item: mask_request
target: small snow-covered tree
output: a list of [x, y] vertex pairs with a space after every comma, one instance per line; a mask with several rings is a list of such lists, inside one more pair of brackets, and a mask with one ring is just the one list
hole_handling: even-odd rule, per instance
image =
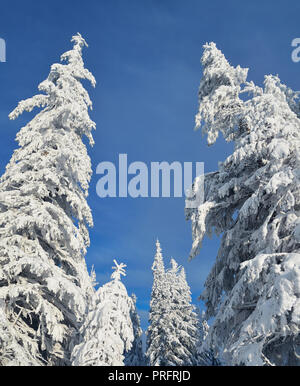
[[149, 325], [147, 331], [146, 348], [147, 346], [146, 355], [147, 363], [151, 366], [159, 366], [163, 360], [163, 350], [162, 352], [164, 337], [164, 322], [162, 317], [167, 310], [169, 297], [168, 286], [165, 279], [165, 271], [161, 247], [158, 239], [156, 242], [156, 253], [152, 267], [153, 277], [153, 281], [150, 304]]
[[179, 267], [175, 260], [171, 258], [171, 267], [166, 274], [166, 279], [169, 286], [169, 304], [168, 311], [165, 315], [165, 319], [166, 336], [164, 349], [165, 353], [165, 365], [170, 366], [190, 366], [197, 365], [197, 348], [199, 341], [199, 323], [197, 314], [195, 308], [192, 304], [191, 293], [189, 285], [187, 284], [185, 271], [183, 267]]
[[197, 347], [199, 336], [197, 315], [191, 302], [191, 296], [190, 289], [186, 281], [185, 273], [183, 268], [179, 269], [178, 265], [174, 259], [171, 260], [171, 269], [165, 271], [163, 261], [160, 245], [157, 240], [156, 247], [156, 253], [152, 267], [154, 275], [151, 299], [149, 325], [147, 333], [147, 350], [146, 354], [149, 365], [154, 366], [170, 366], [197, 365]]
[[133, 340], [131, 349], [124, 353], [125, 357], [124, 364], [125, 362], [125, 366], [145, 366], [145, 356], [143, 351], [142, 338], [142, 334], [143, 332], [140, 325], [140, 318], [137, 312], [136, 307], [136, 295], [132, 293], [131, 298], [131, 304], [132, 302], [130, 313], [133, 329], [134, 340]]
[[[202, 298], [206, 301], [208, 317], [215, 316], [206, 341], [208, 346], [221, 353], [228, 364], [237, 365], [299, 365], [300, 331], [300, 230], [299, 210], [300, 206], [300, 131], [299, 104], [296, 93], [281, 84], [278, 77], [266, 75], [263, 89], [246, 80], [247, 70], [231, 66], [213, 42], [204, 46], [204, 53], [202, 58], [203, 72], [199, 93], [199, 111], [196, 117], [196, 129], [202, 126], [204, 133], [208, 133], [208, 143], [212, 145], [221, 131], [226, 140], [234, 140], [234, 151], [225, 161], [219, 164], [219, 171], [205, 175], [204, 194], [204, 203], [195, 209], [187, 209], [187, 217], [192, 220], [193, 240], [191, 259], [199, 252], [204, 235], [213, 233], [222, 234], [221, 246], [215, 263], [206, 281]], [[248, 92], [249, 98], [241, 98], [242, 92]]]
[[72, 355], [72, 364], [75, 366], [124, 366], [124, 352], [130, 351], [134, 339], [132, 321], [131, 322], [132, 299], [128, 296], [127, 291], [124, 285], [121, 281], [121, 275], [125, 276], [125, 264], [119, 264], [114, 260], [115, 266], [112, 268], [116, 271], [111, 275], [111, 281], [100, 287], [96, 293], [93, 306], [89, 312], [81, 329], [82, 342], [75, 346]]
[[15, 151], [0, 181], [0, 297], [5, 303], [5, 308], [1, 309], [0, 332], [0, 365], [42, 365], [68, 365], [74, 338], [82, 322], [87, 306], [87, 301], [94, 291], [88, 274], [84, 257], [89, 243], [89, 237], [87, 227], [92, 225], [92, 215], [86, 200], [91, 174], [91, 164], [86, 147], [82, 140], [85, 135], [93, 145], [91, 130], [95, 128], [95, 123], [89, 118], [88, 109], [92, 107], [92, 103], [80, 80], [87, 79], [95, 86], [95, 79], [85, 67], [82, 58], [82, 48], [87, 44], [79, 33], [72, 38], [73, 48], [60, 57], [66, 64], [53, 64], [48, 78], [38, 86], [43, 93], [21, 102], [10, 115], [10, 119], [15, 119], [25, 111], [31, 111], [35, 107], [43, 108], [17, 135], [17, 140], [20, 147]]

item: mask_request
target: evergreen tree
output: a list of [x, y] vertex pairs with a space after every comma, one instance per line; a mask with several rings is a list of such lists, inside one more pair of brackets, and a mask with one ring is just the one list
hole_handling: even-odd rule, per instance
[[149, 319], [149, 326], [147, 330], [146, 351], [146, 357], [147, 363], [151, 366], [158, 366], [162, 365], [164, 358], [163, 346], [164, 342], [164, 333], [165, 329], [163, 315], [168, 311], [169, 289], [165, 279], [165, 271], [162, 253], [159, 241], [157, 239], [156, 244], [156, 252], [152, 266], [153, 276], [153, 282], [151, 295]]
[[164, 348], [165, 352], [165, 365], [172, 366], [190, 366], [197, 365], [197, 348], [199, 341], [199, 326], [198, 317], [195, 311], [195, 307], [191, 303], [191, 292], [186, 280], [185, 271], [183, 267], [180, 268], [174, 259], [171, 259], [171, 268], [167, 272], [166, 277], [169, 287], [170, 294], [169, 309], [164, 318], [165, 319], [166, 335], [166, 344]]
[[156, 247], [156, 253], [152, 267], [153, 271], [153, 283], [150, 307], [150, 316], [149, 320], [150, 324], [147, 333], [147, 350], [146, 354], [149, 365], [154, 366], [172, 366], [197, 365], [198, 323], [197, 316], [191, 303], [191, 296], [190, 289], [186, 281], [185, 273], [183, 268], [180, 269], [174, 259], [171, 260], [171, 269], [165, 271], [159, 242], [157, 240]]
[[[192, 220], [193, 238], [192, 258], [198, 253], [204, 235], [214, 232], [223, 236], [216, 261], [206, 281], [202, 298], [206, 301], [208, 317], [215, 316], [206, 342], [221, 354], [229, 365], [299, 365], [300, 309], [299, 305], [300, 261], [300, 222], [299, 217], [300, 197], [299, 182], [300, 172], [300, 131], [299, 104], [296, 93], [281, 84], [278, 77], [266, 75], [263, 89], [255, 86], [253, 82], [246, 82], [247, 70], [231, 66], [213, 42], [204, 46], [202, 62], [204, 68], [199, 93], [199, 111], [196, 117], [196, 128], [202, 126], [210, 144], [214, 143], [220, 130], [228, 141], [234, 140], [234, 151], [225, 161], [219, 164], [219, 171], [205, 176], [204, 203], [197, 208], [187, 210], [187, 217]], [[249, 97], [241, 98], [242, 92], [247, 92]]]
[[142, 334], [143, 332], [140, 326], [140, 319], [136, 309], [136, 295], [132, 293], [131, 298], [131, 306], [130, 313], [133, 329], [134, 340], [133, 340], [131, 349], [125, 353], [125, 366], [145, 366], [145, 358], [143, 350], [142, 339]]
[[111, 281], [100, 287], [96, 293], [93, 306], [87, 316], [84, 324], [81, 329], [81, 334], [82, 340], [74, 349], [72, 355], [72, 363], [76, 366], [124, 366], [124, 352], [130, 351], [134, 339], [132, 322], [131, 320], [132, 300], [128, 295], [125, 287], [121, 280], [121, 275], [125, 276], [125, 265], [121, 263], [120, 265], [114, 260], [115, 266], [112, 268], [116, 271], [111, 275]]
[[82, 48], [87, 44], [80, 34], [72, 37], [73, 49], [63, 54], [61, 58], [66, 64], [53, 64], [48, 78], [38, 86], [43, 93], [21, 102], [10, 115], [10, 119], [15, 119], [25, 111], [31, 111], [35, 106], [44, 108], [17, 134], [17, 140], [20, 147], [15, 151], [0, 182], [0, 297], [6, 304], [0, 311], [0, 365], [64, 365], [68, 364], [74, 336], [81, 324], [87, 307], [87, 302], [93, 291], [84, 258], [89, 242], [87, 226], [92, 226], [92, 214], [86, 201], [91, 173], [91, 164], [86, 147], [82, 141], [83, 136], [87, 136], [91, 144], [93, 144], [91, 132], [95, 127], [95, 123], [89, 118], [88, 111], [92, 106], [89, 96], [81, 84], [80, 79], [88, 79], [95, 87], [95, 79], [85, 67], [82, 58]]

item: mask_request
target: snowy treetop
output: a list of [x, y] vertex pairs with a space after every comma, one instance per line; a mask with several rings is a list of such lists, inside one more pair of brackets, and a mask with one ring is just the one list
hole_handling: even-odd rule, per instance
[[[87, 136], [92, 145], [94, 142], [90, 131], [96, 127], [94, 122], [89, 118], [87, 108], [92, 108], [92, 103], [87, 92], [78, 80], [83, 79], [88, 79], [95, 88], [96, 81], [93, 75], [84, 67], [84, 63], [82, 59], [82, 47], [88, 45], [79, 33], [70, 40], [74, 43], [73, 49], [68, 51], [61, 55], [61, 61], [67, 61], [67, 64], [56, 63], [52, 65], [48, 78], [39, 84], [38, 89], [46, 94], [37, 94], [34, 97], [20, 101], [18, 105], [9, 115], [9, 119], [15, 119], [25, 111], [32, 111], [34, 107], [47, 107], [46, 111], [48, 112], [47, 117], [50, 123], [53, 119], [58, 120], [57, 115], [59, 108], [61, 111], [60, 118], [60, 122], [65, 129], [71, 125], [76, 132]], [[45, 125], [45, 121], [40, 119], [35, 119], [33, 123]]]
[[118, 264], [116, 260], [114, 259], [115, 266], [112, 267], [112, 268], [114, 271], [111, 276], [112, 279], [115, 280], [119, 280], [121, 279], [121, 275], [126, 276], [125, 270], [124, 269], [126, 266], [126, 264], [120, 263], [122, 264]]
[[159, 240], [157, 238], [156, 245], [156, 253], [154, 259], [153, 265], [152, 266], [152, 270], [154, 271], [163, 272], [164, 270], [164, 265], [163, 261], [162, 252]]

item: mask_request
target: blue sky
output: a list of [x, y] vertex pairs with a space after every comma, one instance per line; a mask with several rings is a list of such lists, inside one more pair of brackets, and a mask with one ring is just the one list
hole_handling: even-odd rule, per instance
[[[0, 157], [0, 169], [1, 175], [16, 145], [14, 139], [17, 132], [35, 113], [26, 113], [16, 121], [10, 122], [7, 116], [19, 101], [37, 93], [37, 85], [47, 77], [51, 64], [58, 61], [61, 54], [71, 48], [70, 37], [78, 31], [88, 40], [89, 48], [84, 51], [84, 63], [97, 79], [96, 90], [87, 85], [94, 107], [91, 116], [98, 126], [94, 136], [96, 144], [90, 151], [94, 171], [100, 161], [116, 162], [120, 153], [128, 153], [128, 162], [142, 161], [149, 165], [153, 161], [205, 162], [205, 171], [212, 171], [230, 153], [232, 146], [221, 139], [210, 149], [199, 132], [193, 132], [194, 118], [197, 108], [197, 92], [201, 75], [200, 59], [204, 42], [214, 41], [232, 64], [249, 68], [249, 79], [261, 85], [265, 74], [278, 74], [283, 82], [294, 89], [299, 90], [300, 64], [291, 61], [291, 41], [300, 35], [299, 19], [300, 1], [257, 1], [141, 0], [50, 1], [11, 1], [1, 2], [0, 37], [7, 41], [7, 63], [0, 63], [0, 124], [1, 128]], [[136, 292], [143, 327], [146, 327], [152, 281], [151, 265], [155, 251], [155, 239], [159, 238], [167, 264], [171, 256], [185, 267], [195, 303], [203, 288], [204, 281], [216, 256], [219, 240], [215, 237], [211, 240], [205, 240], [200, 256], [188, 264], [188, 256], [192, 241], [190, 224], [184, 220], [184, 198], [112, 198], [100, 199], [96, 194], [96, 186], [99, 176], [94, 174], [90, 187], [89, 203], [93, 211], [94, 227], [91, 231], [91, 244], [87, 256], [88, 267], [94, 263], [100, 285], [109, 280], [113, 258], [125, 262], [128, 267], [125, 282], [129, 293]]]

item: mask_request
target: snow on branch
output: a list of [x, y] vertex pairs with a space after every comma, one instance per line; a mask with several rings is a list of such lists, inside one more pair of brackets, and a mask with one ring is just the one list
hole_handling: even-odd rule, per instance
[[115, 271], [112, 273], [111, 278], [115, 280], [120, 280], [121, 276], [121, 275], [126, 276], [125, 270], [124, 269], [126, 266], [127, 265], [122, 263], [118, 264], [116, 260], [114, 259], [115, 266], [112, 267]]

